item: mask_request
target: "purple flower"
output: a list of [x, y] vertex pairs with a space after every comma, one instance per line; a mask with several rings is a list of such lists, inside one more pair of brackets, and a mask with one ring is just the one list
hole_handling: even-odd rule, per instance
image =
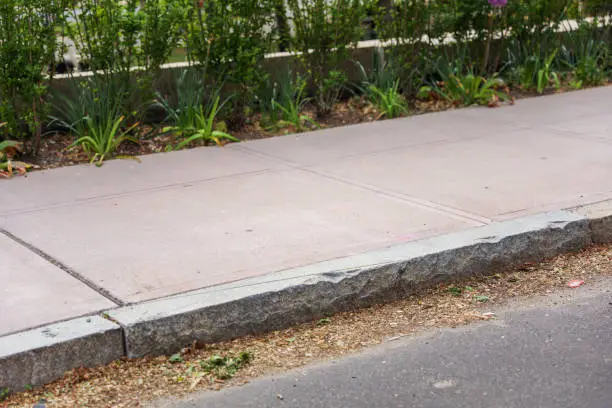
[[507, 0], [488, 0], [489, 4], [493, 7], [503, 7], [507, 5]]

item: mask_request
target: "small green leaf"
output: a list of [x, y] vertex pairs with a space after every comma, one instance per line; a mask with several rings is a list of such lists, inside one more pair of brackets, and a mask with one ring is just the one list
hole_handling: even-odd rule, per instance
[[326, 325], [331, 323], [331, 319], [329, 318], [322, 318], [318, 320], [317, 325], [318, 326]]
[[489, 299], [489, 297], [487, 296], [479, 295], [475, 295], [474, 298], [477, 301], [483, 303], [487, 302]]
[[173, 363], [180, 363], [185, 361], [180, 353], [176, 353], [169, 357], [168, 362]]

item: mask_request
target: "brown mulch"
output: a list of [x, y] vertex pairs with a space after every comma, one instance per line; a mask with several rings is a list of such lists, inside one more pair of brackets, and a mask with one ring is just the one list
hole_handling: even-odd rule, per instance
[[[486, 312], [513, 299], [547, 294], [565, 287], [570, 280], [581, 279], [588, 285], [606, 276], [612, 276], [612, 246], [592, 246], [577, 253], [562, 255], [539, 264], [527, 264], [510, 271], [496, 271], [492, 274], [441, 285], [397, 302], [339, 314], [321, 320], [266, 334], [241, 338], [231, 341], [199, 347], [195, 345], [182, 350], [178, 363], [164, 356], [160, 357], [116, 361], [104, 367], [72, 370], [58, 381], [38, 389], [10, 396], [0, 407], [29, 407], [41, 398], [46, 399], [49, 407], [138, 407], [153, 399], [169, 396], [180, 396], [195, 390], [217, 390], [229, 386], [243, 384], [253, 378], [295, 368], [320, 360], [335, 358], [387, 341], [438, 327], [454, 327], [491, 318]], [[221, 380], [201, 370], [201, 363], [214, 355], [238, 355], [243, 350], [252, 354], [254, 360], [229, 380]]]

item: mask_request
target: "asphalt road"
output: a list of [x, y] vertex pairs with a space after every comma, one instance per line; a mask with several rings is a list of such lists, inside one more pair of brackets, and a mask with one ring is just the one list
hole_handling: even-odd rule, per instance
[[222, 391], [197, 394], [184, 401], [162, 401], [155, 406], [181, 408], [193, 407], [212, 408], [253, 407], [364, 408], [382, 407], [429, 408], [612, 408], [612, 281], [607, 280], [595, 285], [588, 285], [543, 299], [517, 302], [510, 308], [498, 312], [498, 319], [455, 329], [447, 329], [390, 342], [361, 354], [335, 361], [327, 362], [278, 376], [256, 380], [245, 386]]

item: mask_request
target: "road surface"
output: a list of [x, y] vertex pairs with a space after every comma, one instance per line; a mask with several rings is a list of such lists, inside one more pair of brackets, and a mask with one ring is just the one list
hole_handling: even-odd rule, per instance
[[209, 408], [247, 407], [370, 408], [376, 407], [395, 408], [481, 408], [612, 408], [612, 280], [608, 280], [537, 300], [523, 300], [497, 312], [497, 319], [456, 329], [446, 329], [390, 342], [361, 354], [254, 381], [245, 386], [217, 392], [205, 392], [181, 401], [160, 401], [154, 406], [172, 408], [202, 407]]

